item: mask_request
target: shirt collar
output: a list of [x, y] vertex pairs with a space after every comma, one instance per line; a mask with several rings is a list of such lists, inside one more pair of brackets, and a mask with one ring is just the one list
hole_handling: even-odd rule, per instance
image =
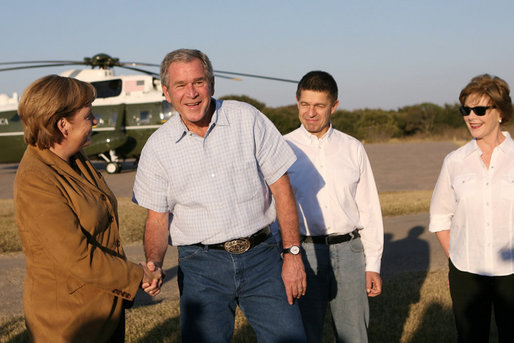
[[[513, 152], [514, 154], [514, 142], [511, 137], [509, 132], [505, 131], [502, 131], [502, 133], [505, 137], [505, 140], [500, 144], [499, 144], [497, 148], [505, 152]], [[481, 151], [477, 143], [475, 138], [474, 138], [467, 144], [466, 144], [464, 148], [465, 154], [467, 156], [478, 150], [479, 154]]]
[[325, 142], [329, 143], [333, 133], [333, 128], [331, 123], [328, 131], [320, 138], [308, 132], [302, 124], [300, 128], [301, 128], [302, 136], [305, 141], [310, 143], [319, 142], [319, 143], [324, 142]]
[[[215, 103], [216, 107], [210, 122], [210, 127], [208, 131], [210, 131], [216, 126], [229, 126], [229, 121], [225, 112], [220, 110], [223, 104], [223, 100], [217, 100], [211, 97], [211, 101]], [[187, 133], [189, 131], [186, 126], [181, 119], [179, 113], [177, 112], [167, 121], [172, 123], [170, 123], [172, 132], [172, 136], [175, 137], [175, 142], [178, 143]]]
[[514, 142], [511, 137], [510, 133], [506, 131], [502, 131], [502, 133], [505, 137], [505, 140], [497, 147], [501, 150], [505, 152], [513, 152], [514, 154]]

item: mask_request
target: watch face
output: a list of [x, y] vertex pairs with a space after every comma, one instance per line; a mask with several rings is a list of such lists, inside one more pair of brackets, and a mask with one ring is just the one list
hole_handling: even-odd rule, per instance
[[290, 254], [291, 252], [294, 256], [295, 255], [299, 254], [300, 250], [301, 249], [297, 246], [292, 246], [289, 248]]

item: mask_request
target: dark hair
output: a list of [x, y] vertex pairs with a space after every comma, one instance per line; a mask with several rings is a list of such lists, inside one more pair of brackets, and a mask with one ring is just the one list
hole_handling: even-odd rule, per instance
[[167, 54], [161, 63], [160, 72], [161, 82], [165, 87], [169, 87], [169, 79], [168, 70], [171, 63], [176, 62], [190, 62], [195, 59], [199, 59], [202, 63], [208, 79], [212, 84], [214, 77], [212, 65], [208, 57], [202, 52], [198, 50], [192, 49], [178, 49]]
[[296, 95], [297, 99], [300, 99], [302, 89], [303, 90], [309, 90], [323, 92], [327, 92], [330, 98], [334, 103], [338, 98], [338, 89], [337, 84], [333, 77], [329, 73], [322, 71], [311, 71], [302, 77], [302, 78], [298, 84]]
[[24, 128], [24, 139], [27, 144], [39, 147], [41, 149], [47, 149], [60, 142], [63, 137], [57, 126], [58, 121], [63, 118], [67, 118], [71, 117], [81, 108], [91, 105], [96, 96], [96, 90], [90, 83], [84, 82], [73, 78], [63, 77], [56, 75], [49, 75], [35, 81], [30, 85], [26, 89], [22, 94], [18, 108], [18, 113], [22, 121]]
[[460, 93], [459, 98], [461, 105], [464, 105], [467, 98], [471, 95], [481, 97], [485, 95], [491, 100], [493, 106], [499, 110], [502, 120], [502, 124], [503, 124], [511, 120], [513, 111], [513, 107], [510, 95], [509, 96], [510, 90], [508, 84], [502, 79], [496, 76], [492, 76], [488, 74], [483, 74], [473, 77], [471, 80]]

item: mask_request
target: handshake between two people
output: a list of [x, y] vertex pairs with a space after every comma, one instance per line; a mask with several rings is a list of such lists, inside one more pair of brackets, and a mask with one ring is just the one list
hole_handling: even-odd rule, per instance
[[148, 261], [146, 264], [141, 262], [140, 264], [142, 267], [144, 272], [143, 279], [141, 283], [141, 287], [148, 295], [155, 296], [159, 294], [163, 281], [165, 277], [165, 274], [158, 262]]

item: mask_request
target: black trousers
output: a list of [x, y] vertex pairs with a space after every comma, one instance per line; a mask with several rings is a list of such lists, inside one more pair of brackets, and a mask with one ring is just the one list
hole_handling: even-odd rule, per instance
[[490, 327], [492, 309], [494, 309], [494, 314], [499, 336], [499, 342], [506, 342], [510, 343], [514, 342], [514, 274], [506, 276], [484, 276], [461, 271], [456, 268], [450, 260], [449, 263], [449, 274], [450, 292], [453, 304], [453, 311], [456, 323], [458, 336], [458, 342], [488, 342]]

